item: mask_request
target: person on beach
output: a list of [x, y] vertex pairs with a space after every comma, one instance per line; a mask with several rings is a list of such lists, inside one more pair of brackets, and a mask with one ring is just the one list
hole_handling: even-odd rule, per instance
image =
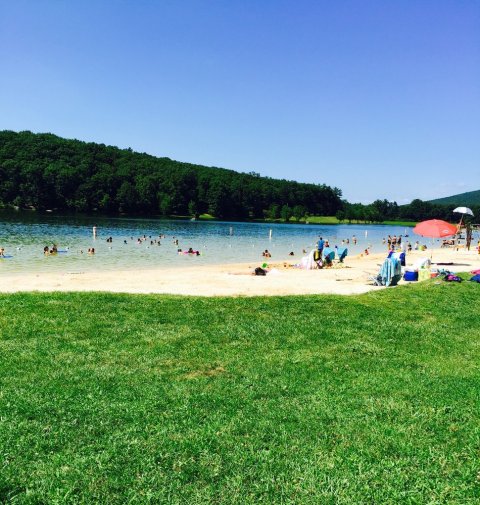
[[268, 250], [267, 248], [262, 254], [262, 256], [267, 258], [271, 258], [271, 254]]
[[320, 254], [319, 253], [320, 257], [322, 257], [322, 253], [325, 246], [325, 243], [322, 236], [320, 236], [317, 245], [317, 250]]
[[47, 247], [46, 245], [43, 250], [44, 255], [48, 255], [50, 254], [49, 249], [48, 245]]
[[5, 256], [4, 252], [5, 254], [5, 250], [2, 246], [2, 248], [0, 248], [0, 257], [4, 257]]

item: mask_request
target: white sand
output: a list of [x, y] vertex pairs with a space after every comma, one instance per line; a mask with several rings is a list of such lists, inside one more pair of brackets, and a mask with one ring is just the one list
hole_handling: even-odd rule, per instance
[[[381, 288], [372, 286], [367, 277], [377, 274], [386, 254], [378, 254], [367, 256], [347, 257], [344, 265], [322, 270], [303, 270], [296, 268], [285, 268], [283, 262], [271, 262], [273, 269], [265, 276], [250, 275], [254, 268], [263, 264], [261, 259], [256, 263], [147, 270], [138, 271], [115, 271], [93, 272], [6, 274], [0, 276], [0, 292], [37, 291], [99, 291], [133, 293], [155, 293], [204, 296], [253, 296], [276, 295], [327, 294], [358, 294]], [[438, 249], [434, 251], [412, 252], [407, 255], [407, 266], [413, 263], [420, 258], [433, 256], [433, 262], [454, 263], [441, 267], [456, 272], [463, 272], [480, 269], [480, 256], [475, 249], [471, 251], [447, 249]], [[290, 257], [285, 263], [289, 264], [294, 263]]]

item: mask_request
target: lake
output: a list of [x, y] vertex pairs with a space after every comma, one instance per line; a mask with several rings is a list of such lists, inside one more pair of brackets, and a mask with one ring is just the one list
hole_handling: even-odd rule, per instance
[[[312, 250], [320, 235], [329, 240], [331, 246], [348, 247], [350, 255], [360, 254], [369, 246], [372, 253], [387, 250], [381, 240], [388, 235], [404, 235], [413, 232], [408, 228], [397, 226], [371, 225], [314, 225], [175, 220], [70, 216], [24, 212], [0, 211], [0, 245], [11, 258], [0, 260], [0, 271], [9, 272], [118, 270], [247, 262], [258, 264], [263, 263], [262, 252], [267, 248], [272, 254], [271, 261], [285, 260], [299, 261], [305, 251]], [[59, 250], [68, 251], [54, 256], [44, 256], [43, 247], [57, 244]], [[191, 248], [200, 252], [199, 256], [177, 254], [178, 247], [184, 250]], [[97, 226], [97, 239], [93, 238], [92, 227]], [[93, 256], [86, 253], [93, 246], [96, 252]], [[352, 244], [354, 235], [358, 240], [357, 245]], [[412, 243], [419, 238], [411, 236]], [[292, 250], [295, 256], [288, 257]], [[342, 245], [348, 239], [351, 243]]]

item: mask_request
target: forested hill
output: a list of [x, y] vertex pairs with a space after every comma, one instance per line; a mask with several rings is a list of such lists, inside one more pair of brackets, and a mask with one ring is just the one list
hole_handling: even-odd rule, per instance
[[272, 217], [312, 214], [319, 215], [334, 215], [342, 206], [340, 189], [324, 185], [306, 184], [262, 177], [254, 173], [246, 174], [224, 169], [190, 164], [106, 145], [65, 139], [51, 134], [37, 134], [27, 131], [22, 132], [2, 131], [0, 135], [0, 205], [91, 212], [181, 215], [208, 213], [220, 218], [237, 219]]
[[477, 190], [442, 198], [429, 201], [432, 203], [444, 205], [465, 206], [480, 206], [480, 190]]

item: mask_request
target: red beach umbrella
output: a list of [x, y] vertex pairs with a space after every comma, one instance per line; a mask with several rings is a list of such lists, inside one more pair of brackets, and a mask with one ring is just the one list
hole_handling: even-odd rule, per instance
[[417, 234], [425, 237], [434, 238], [439, 238], [451, 236], [455, 235], [457, 232], [457, 227], [445, 221], [433, 219], [425, 221], [419, 223], [414, 227], [413, 232]]

